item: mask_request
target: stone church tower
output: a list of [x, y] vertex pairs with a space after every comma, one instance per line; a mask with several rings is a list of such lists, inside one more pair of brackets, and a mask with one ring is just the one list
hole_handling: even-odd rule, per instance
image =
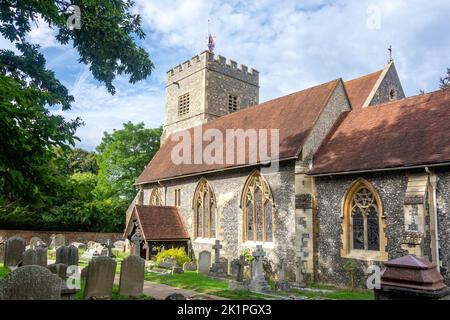
[[172, 133], [202, 124], [208, 121], [247, 107], [258, 104], [259, 96], [259, 72], [253, 69], [248, 70], [247, 66], [242, 65], [238, 66], [235, 61], [228, 61], [220, 55], [216, 57], [210, 51], [205, 51], [167, 72], [165, 120], [162, 142]]

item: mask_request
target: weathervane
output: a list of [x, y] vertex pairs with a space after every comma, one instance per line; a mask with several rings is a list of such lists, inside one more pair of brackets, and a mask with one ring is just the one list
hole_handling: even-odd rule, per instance
[[392, 47], [392, 45], [390, 45], [388, 49], [389, 55], [388, 63], [392, 63], [394, 60], [393, 61], [392, 50], [393, 52]]
[[209, 52], [213, 53], [215, 46], [215, 41], [216, 37], [211, 34], [210, 29], [210, 21], [208, 18], [208, 48]]

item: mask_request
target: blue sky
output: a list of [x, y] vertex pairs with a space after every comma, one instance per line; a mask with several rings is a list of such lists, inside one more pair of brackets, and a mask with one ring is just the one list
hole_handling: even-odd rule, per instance
[[[422, 89], [428, 92], [438, 89], [439, 79], [450, 65], [450, 34], [447, 26], [450, 13], [450, 1], [424, 0], [325, 1], [319, 0], [291, 1], [271, 1], [267, 0], [251, 1], [178, 0], [166, 1], [136, 0], [135, 11], [141, 14], [143, 28], [148, 37], [140, 43], [149, 53], [156, 67], [151, 77], [134, 85], [128, 83], [126, 78], [118, 78], [115, 83], [118, 92], [113, 97], [91, 76], [87, 67], [78, 63], [78, 53], [69, 46], [62, 46], [55, 42], [52, 36], [55, 32], [42, 23], [30, 33], [30, 40], [41, 45], [47, 60], [47, 65], [68, 88], [76, 100], [70, 111], [53, 110], [69, 118], [81, 117], [86, 124], [76, 132], [81, 139], [79, 146], [91, 150], [100, 142], [103, 132], [118, 129], [127, 121], [138, 122], [143, 121], [149, 127], [160, 126], [164, 120], [165, 72], [171, 68], [206, 49], [208, 20], [211, 20], [211, 32], [217, 36], [216, 53], [260, 71], [260, 98], [261, 102], [341, 77], [346, 80], [384, 68], [387, 60], [387, 47], [393, 45], [393, 53], [399, 75], [408, 96], [415, 95]], [[5, 39], [0, 39], [0, 48], [10, 47]]]

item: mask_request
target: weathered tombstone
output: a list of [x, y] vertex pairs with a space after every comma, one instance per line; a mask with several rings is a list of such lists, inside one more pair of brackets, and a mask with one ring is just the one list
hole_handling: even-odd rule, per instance
[[278, 279], [275, 283], [275, 289], [278, 290], [288, 292], [290, 291], [290, 287], [289, 282], [285, 280], [285, 264], [282, 262], [280, 262], [279, 272], [278, 275]]
[[230, 263], [230, 269], [229, 267], [230, 275], [234, 278], [232, 279], [236, 279], [238, 270], [240, 265], [240, 260], [238, 259], [232, 259]]
[[109, 238], [106, 242], [107, 255], [108, 257], [112, 257], [114, 256], [112, 251], [113, 245], [111, 240]]
[[197, 264], [194, 262], [185, 262], [183, 265], [183, 270], [186, 271], [196, 271], [197, 269]]
[[176, 267], [177, 266], [177, 262], [176, 259], [172, 258], [165, 258], [160, 264], [159, 262], [159, 267], [164, 268], [172, 269], [172, 267]]
[[21, 265], [39, 265], [45, 267], [47, 266], [47, 249], [42, 247], [37, 247], [34, 249], [29, 249], [24, 252], [23, 259], [23, 264]]
[[131, 238], [131, 241], [133, 244], [134, 249], [132, 253], [134, 255], [141, 256], [141, 245], [144, 240], [144, 239], [139, 228], [138, 228], [135, 233]]
[[32, 249], [35, 249], [35, 247], [40, 246], [43, 242], [41, 238], [34, 236], [30, 239], [29, 245], [31, 250]]
[[295, 285], [298, 287], [306, 287], [305, 282], [303, 274], [303, 262], [301, 258], [299, 257], [298, 256], [295, 260]]
[[17, 267], [22, 263], [23, 259], [23, 252], [24, 254], [26, 244], [24, 238], [15, 236], [8, 239], [7, 240], [5, 246], [4, 265], [10, 267]]
[[125, 258], [121, 264], [120, 278], [119, 287], [119, 294], [125, 296], [137, 297], [143, 293], [144, 278], [145, 266], [145, 260], [138, 256], [132, 255]]
[[227, 266], [221, 261], [220, 254], [220, 250], [222, 247], [221, 243], [220, 245], [220, 240], [216, 240], [215, 243], [212, 248], [215, 250], [215, 261], [211, 267], [209, 273], [210, 276], [217, 277], [226, 277], [227, 275]]
[[126, 245], [125, 241], [122, 241], [121, 240], [114, 242], [114, 248], [115, 248], [119, 250], [124, 252], [126, 247]]
[[248, 283], [244, 283], [244, 276], [245, 258], [242, 254], [239, 259], [235, 259], [232, 261], [230, 265], [230, 269], [231, 269], [231, 265], [233, 265], [234, 272], [233, 277], [233, 281], [232, 279], [229, 283], [229, 290], [234, 291], [247, 291], [249, 290]]
[[61, 246], [65, 246], [66, 241], [65, 239], [65, 235], [63, 234], [56, 234], [55, 237], [55, 247], [57, 248]]
[[270, 288], [264, 276], [263, 261], [265, 253], [261, 245], [257, 245], [255, 250], [252, 254], [254, 258], [252, 270], [253, 274], [252, 279], [250, 283], [250, 290], [257, 292], [270, 292]]
[[52, 273], [57, 275], [64, 281], [66, 281], [67, 277], [67, 269], [68, 265], [63, 263], [56, 263], [54, 264], [48, 265], [47, 267]]
[[229, 271], [229, 261], [228, 259], [224, 257], [220, 257], [220, 262], [225, 270], [225, 271], [228, 275]]
[[2, 280], [0, 280], [0, 297], [4, 300], [59, 300], [61, 296], [62, 281], [58, 276], [53, 274], [45, 267], [34, 265], [29, 265], [16, 269], [10, 273]]
[[84, 293], [84, 299], [109, 299], [111, 298], [115, 274], [116, 266], [116, 262], [114, 259], [104, 256], [93, 258], [89, 263], [86, 277], [86, 281]]
[[56, 251], [56, 263], [62, 263], [68, 265], [78, 265], [78, 249], [75, 245], [72, 245], [68, 246], [63, 246], [59, 247]]
[[171, 269], [171, 274], [180, 274], [184, 273], [184, 272], [183, 268], [177, 266], [173, 266]]
[[208, 275], [211, 264], [211, 253], [208, 251], [202, 251], [199, 253], [198, 266], [198, 272], [206, 274]]

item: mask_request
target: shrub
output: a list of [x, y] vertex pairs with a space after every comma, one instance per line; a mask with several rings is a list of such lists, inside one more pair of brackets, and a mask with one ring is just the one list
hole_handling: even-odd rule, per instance
[[176, 260], [177, 261], [177, 265], [181, 267], [185, 262], [190, 262], [191, 260], [186, 253], [184, 249], [185, 248], [172, 248], [170, 249], [164, 250], [159, 252], [156, 256], [156, 262], [158, 263], [162, 262], [166, 258], [172, 258]]

